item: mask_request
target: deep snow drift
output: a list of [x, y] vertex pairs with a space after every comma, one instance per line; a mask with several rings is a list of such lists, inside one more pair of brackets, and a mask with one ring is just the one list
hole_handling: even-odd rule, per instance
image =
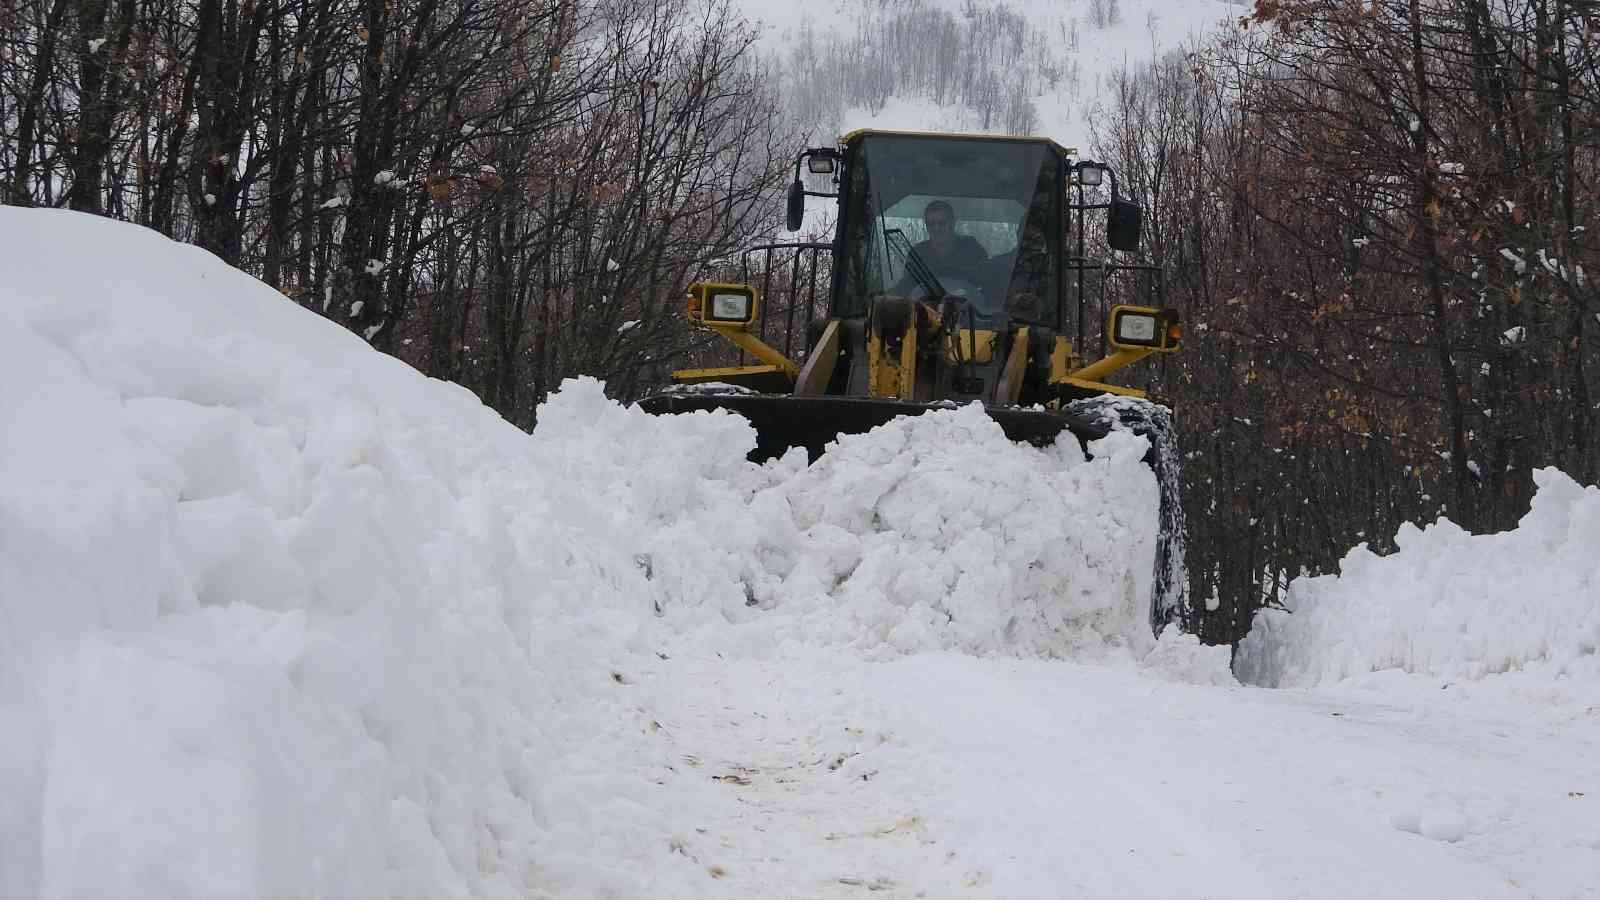
[[[0, 896], [525, 896], [533, 887], [604, 883], [626, 896], [641, 888], [626, 863], [657, 829], [662, 797], [651, 778], [662, 751], [647, 740], [648, 716], [616, 699], [613, 675], [630, 659], [697, 650], [761, 658], [801, 644], [845, 646], [869, 658], [936, 649], [1135, 662], [1155, 648], [1146, 623], [1156, 496], [1140, 437], [1113, 433], [1085, 455], [1070, 441], [1046, 452], [1010, 444], [977, 408], [929, 415], [844, 441], [825, 463], [806, 469], [800, 453], [760, 468], [744, 461], [754, 433], [734, 415], [655, 418], [606, 400], [596, 382], [572, 382], [542, 410], [540, 432], [530, 440], [456, 386], [428, 380], [205, 254], [134, 227], [70, 213], [0, 209], [0, 378], [13, 387], [0, 395], [0, 684]], [[1151, 659], [1174, 677], [1225, 680], [1226, 654], [1178, 641]]]

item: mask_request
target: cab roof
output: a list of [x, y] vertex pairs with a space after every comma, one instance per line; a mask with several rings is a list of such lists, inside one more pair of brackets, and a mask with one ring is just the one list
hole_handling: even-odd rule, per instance
[[840, 138], [840, 143], [847, 146], [862, 138], [872, 136], [907, 137], [952, 140], [966, 140], [1037, 144], [1046, 146], [1054, 150], [1057, 154], [1070, 158], [1077, 158], [1078, 149], [1065, 147], [1049, 138], [1030, 136], [983, 134], [965, 134], [959, 133], [869, 129], [857, 129], [846, 134]]

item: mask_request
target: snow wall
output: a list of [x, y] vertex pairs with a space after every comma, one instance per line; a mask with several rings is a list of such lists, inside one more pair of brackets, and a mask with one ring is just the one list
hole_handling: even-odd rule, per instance
[[1261, 610], [1237, 653], [1234, 670], [1242, 682], [1285, 687], [1325, 684], [1381, 670], [1401, 670], [1449, 680], [1478, 680], [1501, 672], [1535, 673], [1541, 682], [1564, 679], [1600, 683], [1600, 489], [1582, 486], [1555, 468], [1534, 471], [1537, 491], [1530, 510], [1514, 531], [1475, 537], [1444, 518], [1422, 530], [1408, 523], [1397, 531], [1398, 552], [1382, 558], [1360, 545], [1343, 558], [1338, 574], [1297, 579], [1290, 585], [1284, 605], [1289, 611]]
[[1226, 681], [1226, 653], [1180, 638], [1155, 642], [1146, 626], [1157, 497], [1142, 438], [1115, 432], [1084, 453], [1070, 441], [1042, 451], [1012, 444], [974, 407], [924, 415], [845, 440], [815, 467], [796, 454], [758, 467], [743, 459], [755, 439], [744, 419], [724, 414], [656, 418], [606, 400], [598, 382], [572, 381], [542, 409], [535, 437], [509, 426], [462, 387], [428, 379], [208, 255], [133, 226], [66, 212], [0, 209], [0, 704], [0, 897], [652, 897], [628, 861], [667, 840], [664, 745], [650, 737], [650, 711], [623, 705], [611, 679], [633, 659], [664, 652], [770, 656], [804, 644], [874, 657], [926, 651], [1055, 656], [1152, 668], [1163, 677]]

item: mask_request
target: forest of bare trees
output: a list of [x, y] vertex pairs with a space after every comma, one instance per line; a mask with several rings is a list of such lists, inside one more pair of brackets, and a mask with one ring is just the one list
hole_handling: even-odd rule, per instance
[[756, 33], [725, 5], [659, 0], [0, 0], [0, 200], [13, 205], [59, 206], [126, 219], [201, 246], [433, 376], [462, 382], [512, 421], [531, 426], [536, 405], [561, 377], [586, 373], [606, 379], [625, 395], [653, 373], [658, 377], [696, 340], [675, 316], [682, 285], [770, 222], [772, 193], [794, 141], [775, 125], [773, 93], [751, 49]]
[[1591, 273], [1600, 272], [1600, 246], [1593, 220], [1600, 180], [1600, 23], [1593, 8], [1563, 0], [1261, 0], [1226, 38], [1121, 76], [1097, 141], [1152, 212], [1148, 249], [1166, 269], [1169, 297], [1191, 320], [1187, 351], [1172, 360], [1164, 388], [1183, 422], [1192, 593], [1222, 608], [1205, 623], [1210, 640], [1231, 640], [1244, 632], [1255, 607], [1274, 601], [1287, 577], [1332, 570], [1345, 549], [1362, 540], [1386, 551], [1401, 522], [1429, 522], [1442, 514], [1474, 532], [1507, 529], [1529, 508], [1534, 467], [1557, 466], [1586, 483], [1600, 475], [1599, 297]]

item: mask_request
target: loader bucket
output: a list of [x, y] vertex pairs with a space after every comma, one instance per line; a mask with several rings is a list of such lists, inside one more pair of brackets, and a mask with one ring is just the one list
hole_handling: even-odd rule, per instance
[[[722, 409], [745, 416], [757, 431], [757, 445], [749, 459], [759, 462], [778, 457], [792, 447], [805, 447], [812, 462], [816, 460], [828, 444], [842, 434], [863, 433], [903, 415], [919, 415], [930, 410], [953, 407], [953, 403], [915, 403], [889, 399], [847, 397], [717, 393], [663, 393], [640, 400], [639, 407], [652, 414], [671, 414]], [[1063, 430], [1070, 430], [1082, 443], [1102, 437], [1110, 430], [1109, 424], [1092, 416], [1012, 407], [990, 407], [986, 411], [1010, 440], [1040, 446], [1050, 445]]]

